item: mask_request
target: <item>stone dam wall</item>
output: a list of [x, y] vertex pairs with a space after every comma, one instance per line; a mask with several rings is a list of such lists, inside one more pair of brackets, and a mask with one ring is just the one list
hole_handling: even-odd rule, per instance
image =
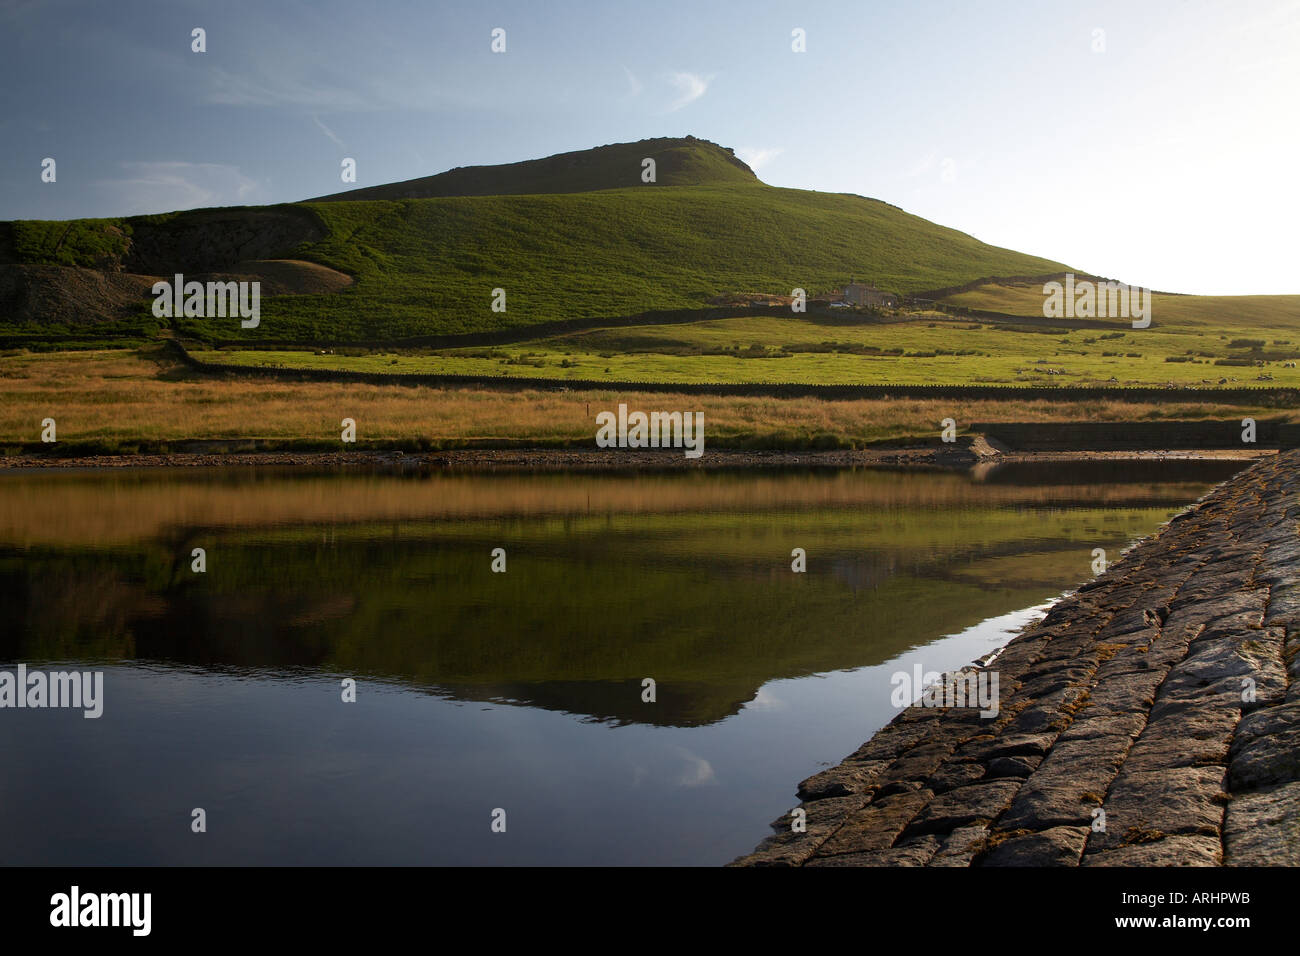
[[793, 812], [773, 821], [774, 835], [732, 865], [831, 866], [1033, 866], [1300, 865], [1300, 460], [1300, 451], [1286, 451], [1256, 463], [1218, 487], [1026, 629], [997, 654], [963, 672], [998, 671], [1001, 707], [996, 718], [981, 718], [977, 709], [910, 706], [841, 764], [806, 779], [798, 787], [805, 831], [792, 830]]

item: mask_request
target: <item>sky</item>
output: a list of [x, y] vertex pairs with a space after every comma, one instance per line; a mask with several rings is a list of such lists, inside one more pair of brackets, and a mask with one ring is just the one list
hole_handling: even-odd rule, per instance
[[[342, 190], [340, 160], [355, 158], [358, 187], [415, 178], [458, 166], [512, 162], [616, 142], [689, 134], [731, 147], [770, 185], [870, 196], [990, 242], [1150, 289], [1205, 294], [1300, 293], [1300, 0], [1201, 0], [816, 2], [477, 2], [245, 0], [0, 0], [0, 220], [119, 216], [208, 206], [292, 201]], [[505, 52], [492, 52], [492, 30], [505, 30]], [[206, 52], [192, 51], [194, 28], [205, 30]], [[40, 178], [45, 158], [55, 159], [55, 182]], [[803, 30], [806, 50], [792, 50], [794, 30]]]

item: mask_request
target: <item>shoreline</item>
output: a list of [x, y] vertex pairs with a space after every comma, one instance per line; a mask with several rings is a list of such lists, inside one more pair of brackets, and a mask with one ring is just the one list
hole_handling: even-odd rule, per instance
[[710, 450], [699, 459], [688, 459], [679, 451], [577, 448], [461, 449], [412, 453], [377, 450], [325, 452], [185, 452], [146, 454], [60, 456], [21, 454], [0, 457], [0, 471], [93, 470], [184, 468], [373, 468], [404, 471], [462, 471], [466, 472], [541, 471], [603, 472], [728, 470], [747, 469], [889, 467], [965, 470], [981, 465], [1049, 461], [1210, 459], [1247, 461], [1277, 455], [1277, 449], [1230, 449], [1070, 450], [1001, 452], [984, 443], [966, 440], [950, 446], [884, 445], [858, 450], [794, 451]]
[[[982, 716], [976, 706], [910, 705], [841, 763], [798, 784], [799, 806], [771, 823], [774, 833], [732, 866], [1151, 866], [1300, 865], [1300, 536], [1297, 532], [1300, 451], [1289, 451], [1254, 464], [1220, 484], [1015, 636], [1000, 650], [945, 678], [996, 687], [996, 714]], [[802, 810], [802, 832], [792, 822]]]

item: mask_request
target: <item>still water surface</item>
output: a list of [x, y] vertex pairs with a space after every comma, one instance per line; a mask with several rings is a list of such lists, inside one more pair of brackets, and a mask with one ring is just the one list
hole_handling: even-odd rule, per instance
[[[67, 710], [0, 710], [0, 864], [721, 864], [751, 849], [792, 805], [797, 781], [844, 758], [893, 716], [891, 675], [956, 668], [1002, 644], [1046, 602], [1090, 577], [1094, 547], [1117, 554], [1240, 467], [1240, 463], [1179, 461], [1006, 466], [976, 474], [882, 471], [585, 476], [423, 476], [192, 471], [0, 474], [0, 670], [92, 668], [104, 671], [104, 714], [94, 721]], [[806, 549], [807, 573], [791, 573], [791, 549]], [[191, 833], [192, 809], [206, 810], [207, 833]], [[342, 679], [357, 680], [356, 703], [342, 702]], [[506, 573], [491, 571], [493, 548], [506, 549]], [[207, 572], [191, 571], [193, 549], [205, 549]], [[494, 809], [506, 810], [506, 833], [491, 832]], [[657, 701], [643, 702], [642, 679], [656, 681]]]

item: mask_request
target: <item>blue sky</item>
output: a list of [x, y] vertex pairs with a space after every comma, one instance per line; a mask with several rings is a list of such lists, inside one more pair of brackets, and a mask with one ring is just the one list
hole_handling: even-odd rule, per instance
[[[0, 219], [123, 215], [202, 206], [290, 201], [340, 190], [340, 159], [356, 158], [359, 186], [397, 181], [465, 165], [510, 162], [613, 142], [691, 134], [735, 148], [772, 185], [869, 195], [992, 242], [1156, 289], [1204, 293], [1300, 293], [1296, 232], [1300, 212], [1300, 1], [978, 2], [617, 3], [247, 2], [0, 0]], [[193, 27], [207, 30], [207, 53], [190, 52]], [[44, 157], [57, 160], [57, 183], [39, 181]], [[491, 30], [506, 29], [506, 53], [491, 53]], [[806, 30], [807, 53], [791, 51], [793, 29]]]

